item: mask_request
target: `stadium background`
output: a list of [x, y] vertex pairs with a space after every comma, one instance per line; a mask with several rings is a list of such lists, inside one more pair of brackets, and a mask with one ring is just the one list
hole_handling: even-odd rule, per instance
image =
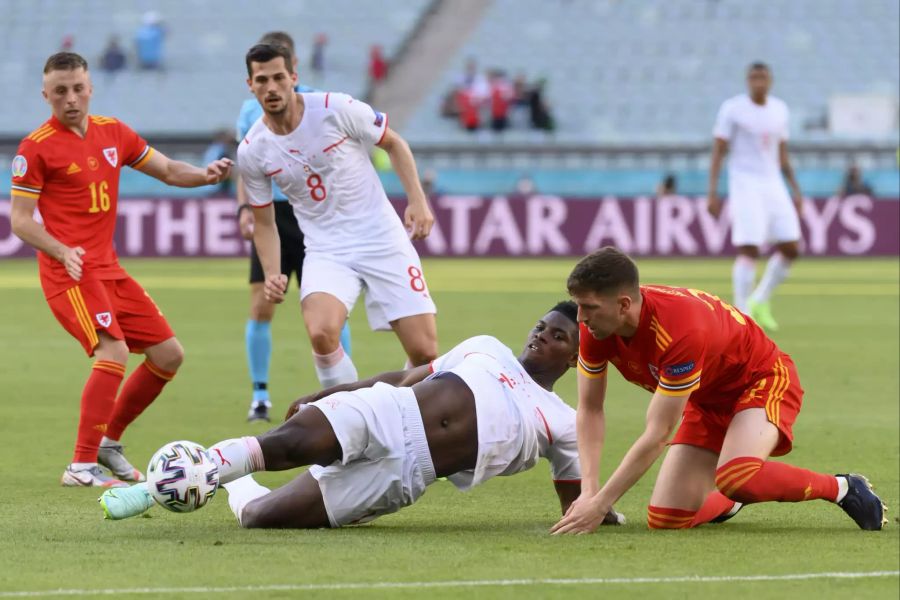
[[[516, 349], [533, 317], [558, 299], [571, 259], [607, 242], [640, 256], [667, 257], [640, 263], [646, 281], [697, 286], [728, 297], [731, 250], [725, 221], [708, 217], [703, 200], [714, 116], [722, 100], [743, 90], [746, 64], [763, 59], [774, 69], [774, 92], [792, 109], [790, 153], [807, 200], [803, 221], [806, 254], [833, 258], [800, 261], [776, 300], [783, 329], [775, 340], [797, 359], [809, 400], [798, 425], [797, 462], [819, 469], [861, 465], [892, 507], [900, 500], [898, 346], [900, 222], [897, 99], [900, 94], [900, 4], [895, 0], [450, 0], [211, 1], [0, 0], [0, 168], [7, 172], [19, 140], [46, 119], [49, 111], [39, 95], [45, 57], [67, 44], [89, 59], [95, 84], [92, 112], [121, 118], [167, 154], [199, 164], [216, 133], [232, 127], [246, 92], [243, 53], [265, 30], [284, 29], [297, 40], [301, 83], [371, 100], [411, 144], [422, 174], [436, 174], [432, 203], [438, 217], [437, 234], [421, 245], [425, 268], [438, 306], [442, 350], [468, 335], [491, 332]], [[0, 408], [9, 453], [2, 465], [0, 598], [63, 588], [87, 596], [111, 593], [285, 596], [300, 590], [330, 598], [352, 593], [402, 597], [425, 592], [436, 597], [459, 595], [461, 580], [479, 580], [478, 597], [630, 595], [654, 596], [893, 597], [898, 595], [900, 552], [896, 519], [882, 536], [862, 535], [828, 506], [747, 509], [729, 528], [648, 536], [641, 524], [653, 472], [619, 504], [632, 524], [618, 531], [565, 542], [545, 538], [558, 510], [542, 469], [460, 496], [438, 483], [417, 506], [367, 527], [341, 532], [247, 532], [239, 530], [221, 498], [192, 518], [165, 514], [125, 523], [102, 523], [91, 490], [59, 490], [55, 480], [70, 448], [78, 391], [87, 364], [42, 303], [31, 253], [9, 230], [8, 176], [0, 179], [0, 298], [4, 307], [0, 361], [5, 400]], [[218, 190], [177, 190], [125, 169], [117, 244], [126, 266], [155, 296], [186, 346], [188, 359], [178, 380], [128, 433], [129, 450], [141, 463], [164, 441], [182, 437], [206, 443], [262, 428], [242, 423], [249, 394], [242, 337], [246, 296], [246, 245], [238, 235], [232, 198]], [[441, 101], [472, 56], [480, 66], [546, 80], [545, 93], [557, 126], [551, 134], [519, 124], [499, 136], [487, 130], [471, 134], [440, 114]], [[285, 306], [276, 318], [272, 386], [277, 409], [315, 382], [299, 313]], [[606, 475], [638, 431], [647, 398], [619, 381], [612, 381]], [[357, 309], [352, 326], [361, 375], [402, 365], [402, 353], [392, 336], [371, 334]], [[165, 26], [164, 70], [137, 70], [133, 37], [150, 10]], [[99, 58], [110, 35], [118, 35], [129, 65], [112, 76], [99, 70]], [[367, 76], [368, 51], [381, 44], [392, 67], [386, 82], [372, 87]], [[849, 165], [859, 165], [872, 194], [837, 193]], [[327, 35], [322, 74], [309, 69], [313, 38]], [[376, 161], [388, 192], [399, 201], [403, 192], [391, 171]], [[656, 195], [659, 180], [671, 172], [678, 180], [677, 194]], [[574, 400], [574, 377], [567, 377], [559, 393]], [[270, 474], [262, 482], [276, 486], [288, 475]], [[853, 573], [887, 573], [858, 581]]]

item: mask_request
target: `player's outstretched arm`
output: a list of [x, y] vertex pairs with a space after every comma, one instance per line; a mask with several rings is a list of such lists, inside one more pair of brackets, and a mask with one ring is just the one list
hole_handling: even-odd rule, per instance
[[82, 274], [83, 262], [82, 257], [86, 252], [80, 247], [69, 247], [59, 241], [46, 231], [44, 227], [34, 219], [34, 215], [37, 199], [13, 196], [11, 206], [11, 227], [14, 234], [26, 243], [63, 263], [67, 272], [75, 281], [80, 281]]
[[606, 374], [598, 378], [590, 377], [579, 371], [577, 375], [578, 403], [576, 417], [576, 427], [579, 462], [582, 476], [580, 493], [586, 497], [594, 496], [599, 490], [599, 472], [605, 437], [605, 418], [604, 407], [607, 383]]
[[217, 184], [227, 179], [230, 175], [233, 162], [226, 158], [216, 160], [212, 162], [204, 169], [197, 167], [185, 162], [173, 160], [158, 151], [154, 150], [149, 158], [140, 166], [138, 170], [167, 184], [178, 187], [197, 187]]
[[791, 189], [791, 193], [797, 213], [801, 213], [803, 196], [796, 178], [790, 159], [786, 141], [781, 141], [779, 145], [779, 152], [780, 164], [782, 173]]
[[265, 276], [264, 291], [265, 298], [270, 302], [277, 303], [283, 302], [287, 286], [287, 276], [281, 272], [281, 244], [275, 218], [274, 206], [271, 202], [264, 206], [252, 206], [254, 220], [253, 241]]
[[667, 441], [676, 428], [685, 406], [688, 396], [680, 397], [669, 396], [657, 391], [654, 395], [648, 408], [645, 429], [639, 438], [635, 441], [610, 478], [597, 494], [586, 502], [580, 500], [550, 531], [555, 534], [570, 533], [590, 533], [598, 527], [612, 508], [613, 503], [628, 491], [643, 475], [663, 452]]
[[400, 180], [408, 199], [408, 205], [404, 214], [404, 224], [413, 240], [423, 239], [429, 235], [434, 222], [434, 217], [428, 205], [427, 200], [419, 180], [414, 157], [406, 141], [394, 131], [388, 127], [382, 140], [378, 145], [388, 153], [392, 165]]
[[718, 195], [718, 184], [722, 161], [728, 150], [728, 144], [727, 140], [718, 137], [714, 138], [713, 149], [710, 163], [709, 180], [707, 198], [707, 208], [711, 215], [718, 217], [721, 212], [722, 205]]
[[426, 364], [406, 370], [385, 372], [365, 380], [334, 386], [321, 391], [298, 399], [290, 405], [285, 418], [286, 421], [297, 412], [301, 405], [316, 401], [338, 392], [349, 391], [370, 387], [379, 382], [385, 383], [397, 387], [409, 387], [424, 380], [431, 372], [430, 365]]

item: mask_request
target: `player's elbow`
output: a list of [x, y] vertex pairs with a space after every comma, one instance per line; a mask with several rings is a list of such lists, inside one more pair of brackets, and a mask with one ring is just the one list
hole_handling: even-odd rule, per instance
[[29, 222], [34, 222], [34, 219], [29, 215], [21, 211], [12, 211], [10, 218], [11, 229], [13, 234], [22, 239], [23, 239], [26, 234]]

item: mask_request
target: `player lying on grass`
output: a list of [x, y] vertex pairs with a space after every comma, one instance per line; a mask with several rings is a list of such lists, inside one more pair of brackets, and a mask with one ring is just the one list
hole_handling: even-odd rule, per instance
[[[209, 447], [209, 454], [219, 467], [220, 479], [229, 494], [229, 504], [243, 527], [290, 528], [336, 527], [366, 522], [414, 503], [437, 478], [445, 477], [464, 491], [497, 475], [512, 475], [532, 468], [541, 456], [549, 459], [555, 488], [564, 513], [580, 492], [580, 471], [577, 451], [575, 411], [551, 391], [554, 384], [577, 361], [578, 341], [575, 303], [565, 301], [552, 308], [533, 328], [519, 358], [494, 337], [478, 336], [466, 340], [430, 364], [404, 371], [384, 373], [366, 381], [336, 386], [292, 403], [286, 423], [261, 436], [226, 440]], [[144, 483], [126, 489], [110, 490], [99, 498], [108, 519], [121, 519], [141, 514], [154, 504]], [[253, 480], [250, 472], [286, 470], [306, 465], [314, 466], [283, 487], [271, 491]], [[603, 521], [614, 525], [624, 520], [610, 508]]]
[[[664, 450], [673, 431], [677, 429], [658, 475], [648, 509], [649, 528], [686, 528], [730, 517], [744, 504], [769, 501], [794, 502], [822, 499], [837, 503], [862, 529], [880, 530], [884, 523], [884, 506], [861, 475], [826, 475], [768, 459], [789, 453], [792, 446], [792, 426], [800, 410], [803, 392], [794, 363], [751, 319], [715, 296], [699, 290], [665, 286], [640, 286], [637, 266], [624, 254], [608, 246], [581, 260], [568, 278], [568, 290], [579, 307], [580, 343], [578, 374], [578, 440], [583, 477], [582, 494], [553, 530], [556, 534], [590, 532], [605, 518], [607, 510], [642, 477]], [[627, 380], [653, 393], [647, 412], [645, 429], [602, 488], [598, 486], [598, 473], [605, 432], [604, 406], [607, 365], [610, 361]]]

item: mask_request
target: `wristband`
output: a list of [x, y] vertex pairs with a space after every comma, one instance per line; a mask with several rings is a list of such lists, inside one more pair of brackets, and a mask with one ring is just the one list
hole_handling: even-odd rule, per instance
[[251, 205], [244, 203], [246, 204], [240, 204], [235, 215], [239, 218], [243, 210], [247, 209], [251, 209]]

